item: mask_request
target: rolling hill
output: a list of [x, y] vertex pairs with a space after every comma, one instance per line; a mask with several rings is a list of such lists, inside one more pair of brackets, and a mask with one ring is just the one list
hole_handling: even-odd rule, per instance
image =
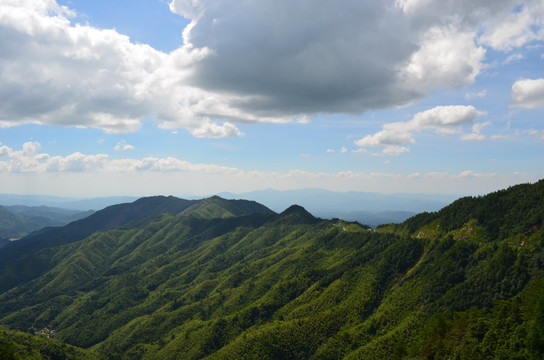
[[[441, 359], [541, 359], [544, 350], [544, 180], [534, 184], [524, 184], [481, 197], [462, 198], [437, 212], [419, 214], [398, 225], [383, 226], [374, 231], [358, 223], [318, 219], [296, 204], [277, 214], [255, 203], [237, 202], [214, 198], [198, 202], [159, 198], [144, 199], [96, 214], [96, 220], [75, 238], [57, 229], [50, 238], [41, 234], [38, 248], [36, 237], [25, 239], [34, 258], [49, 258], [46, 267], [0, 291], [0, 324], [11, 332], [46, 328], [55, 330], [57, 340], [82, 348], [85, 354], [107, 359]], [[17, 262], [17, 266], [2, 263], [2, 274], [22, 270], [34, 263]]]
[[65, 225], [75, 220], [83, 218], [91, 214], [93, 212], [82, 212], [74, 210], [47, 207], [43, 206], [38, 207], [16, 206], [0, 206], [0, 238], [13, 239], [18, 239], [32, 232], [48, 226], [60, 226]]

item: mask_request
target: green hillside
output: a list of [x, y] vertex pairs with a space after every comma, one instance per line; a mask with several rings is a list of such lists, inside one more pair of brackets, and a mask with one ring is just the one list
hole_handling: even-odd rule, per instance
[[[300, 206], [292, 206], [280, 214], [260, 210], [254, 203], [247, 212], [235, 213], [232, 202], [214, 198], [172, 213], [164, 212], [100, 230], [78, 240], [36, 250], [37, 255], [50, 258], [50, 267], [35, 277], [0, 293], [0, 325], [16, 330], [54, 328], [57, 340], [89, 350], [93, 355], [111, 359], [541, 359], [544, 351], [544, 181], [530, 185], [521, 185], [480, 198], [464, 198], [435, 213], [420, 214], [399, 225], [383, 226], [375, 232], [357, 223], [316, 219]], [[4, 271], [17, 271], [6, 266]]]
[[46, 227], [57, 226], [62, 226], [74, 221], [91, 215], [93, 211], [82, 212], [74, 210], [42, 206], [29, 207], [27, 206], [0, 206], [0, 247], [10, 243], [2, 240], [14, 239], [18, 239], [32, 232]]
[[188, 215], [196, 217], [212, 219], [213, 218], [222, 218], [239, 216], [256, 213], [273, 213], [273, 211], [262, 205], [254, 201], [238, 200], [227, 200], [217, 196], [213, 196], [202, 200], [189, 207], [180, 213], [180, 215]]
[[95, 211], [91, 210], [83, 211], [54, 207], [40, 206], [11, 205], [13, 206], [4, 206], [10, 211], [16, 214], [39, 217], [55, 221], [60, 225], [64, 225], [72, 221], [78, 220], [90, 215]]
[[97, 360], [105, 358], [98, 354], [82, 349], [74, 347], [53, 339], [45, 337], [46, 329], [42, 329], [35, 332], [38, 334], [45, 334], [36, 336], [17, 331], [12, 331], [0, 330], [0, 359], [5, 360], [48, 360], [52, 359], [75, 360]]
[[31, 232], [46, 226], [58, 225], [59, 221], [45, 217], [20, 214], [15, 213], [0, 205], [0, 238], [19, 238]]
[[17, 285], [22, 284], [44, 274], [58, 263], [59, 257], [53, 256], [58, 247], [79, 241], [97, 231], [125, 225], [129, 223], [164, 213], [179, 213], [196, 202], [170, 197], [157, 196], [155, 197], [143, 198], [131, 203], [121, 204], [110, 206], [87, 217], [70, 223], [61, 227], [47, 227], [32, 233], [19, 240], [0, 248], [0, 292], [3, 292]]
[[4, 292], [12, 287], [23, 283], [43, 274], [55, 266], [61, 257], [53, 256], [52, 251], [58, 251], [57, 247], [79, 241], [95, 232], [122, 226], [164, 214], [180, 214], [209, 218], [244, 215], [255, 213], [271, 213], [273, 212], [264, 206], [251, 201], [241, 200], [232, 200], [228, 201], [217, 197], [199, 200], [185, 200], [174, 197], [155, 196], [140, 199], [134, 202], [110, 206], [83, 219], [72, 222], [65, 226], [59, 227], [48, 227], [32, 233], [25, 237], [15, 242], [0, 241], [0, 292]]

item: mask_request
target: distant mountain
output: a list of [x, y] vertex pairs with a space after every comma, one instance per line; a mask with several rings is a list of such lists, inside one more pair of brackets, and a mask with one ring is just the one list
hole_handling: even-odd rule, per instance
[[83, 199], [64, 197], [41, 195], [27, 195], [5, 194], [0, 194], [0, 205], [6, 206], [21, 205], [34, 207], [39, 206], [43, 206], [70, 209], [82, 211], [93, 210], [100, 210], [108, 206], [123, 203], [132, 202], [138, 199], [138, 197], [122, 196], [102, 197]]
[[82, 218], [91, 214], [93, 212], [84, 212], [55, 208], [43, 207], [10, 206], [6, 207], [0, 206], [0, 238], [19, 238], [41, 228], [48, 226], [62, 226], [74, 220]]
[[408, 194], [384, 194], [365, 192], [337, 192], [319, 189], [286, 190], [282, 191], [270, 189], [237, 194], [231, 193], [219, 193], [223, 197], [229, 199], [241, 198], [256, 201], [265, 205], [276, 212], [280, 212], [293, 204], [299, 204], [316, 216], [324, 218], [341, 218], [370, 225], [374, 227], [380, 224], [400, 222], [417, 213], [425, 211], [436, 211], [447, 205], [458, 198], [458, 195]]
[[13, 213], [26, 216], [39, 217], [49, 219], [58, 223], [58, 225], [64, 225], [72, 221], [78, 220], [91, 215], [94, 211], [90, 210], [84, 211], [55, 207], [39, 206], [12, 205], [4, 207]]
[[64, 207], [58, 205], [61, 204], [65, 201], [70, 201], [75, 199], [65, 197], [51, 196], [45, 195], [30, 195], [8, 194], [0, 194], [0, 205], [7, 206], [17, 205], [34, 206], [41, 206]]
[[[347, 220], [368, 224], [374, 227], [381, 224], [396, 222], [401, 222], [408, 217], [420, 212], [438, 210], [457, 199], [459, 195], [433, 194], [385, 194], [365, 192], [337, 192], [319, 189], [307, 189], [282, 191], [270, 189], [237, 194], [231, 193], [223, 193], [217, 194], [226, 199], [244, 199], [256, 201], [279, 213], [293, 204], [299, 204], [316, 216], [324, 218], [343, 218]], [[138, 199], [137, 197], [118, 196], [83, 199], [37, 195], [22, 195], [0, 194], [0, 205], [9, 206], [9, 205], [44, 206], [81, 210], [99, 210], [115, 204], [132, 202]], [[186, 199], [199, 199], [203, 197], [194, 195], [182, 197]]]
[[382, 211], [378, 212], [362, 211], [343, 212], [341, 211], [324, 211], [315, 213], [320, 217], [328, 219], [335, 218], [339, 218], [348, 221], [356, 221], [374, 228], [378, 227], [380, 225], [394, 223], [400, 223], [417, 214], [415, 212], [403, 211]]
[[139, 197], [129, 196], [112, 196], [108, 197], [102, 197], [83, 199], [67, 199], [58, 204], [57, 206], [73, 209], [88, 210], [100, 210], [110, 206], [122, 203], [128, 203], [133, 202], [139, 199]]
[[[0, 275], [31, 272], [40, 259], [47, 259], [47, 267], [29, 279], [0, 292], [0, 327], [11, 329], [5, 340], [0, 339], [0, 349], [33, 341], [27, 338], [15, 338], [13, 330], [54, 329], [58, 340], [87, 349], [82, 354], [110, 359], [495, 359], [543, 359], [544, 350], [544, 180], [534, 184], [519, 185], [481, 197], [464, 197], [435, 212], [420, 213], [399, 224], [391, 224], [372, 230], [351, 221], [318, 219], [300, 205], [291, 205], [280, 213], [253, 211], [261, 206], [215, 198], [182, 204], [174, 198], [149, 198], [108, 210], [118, 225], [97, 221], [104, 229], [74, 241], [43, 247], [25, 261], [6, 265], [0, 260]], [[168, 212], [144, 211], [149, 207], [174, 210]], [[233, 214], [241, 208], [251, 209], [238, 216]], [[127, 221], [130, 213], [139, 220]]]

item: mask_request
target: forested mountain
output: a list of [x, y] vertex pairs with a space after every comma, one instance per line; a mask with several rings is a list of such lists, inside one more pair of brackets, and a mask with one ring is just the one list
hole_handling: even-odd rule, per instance
[[28, 216], [34, 216], [49, 219], [58, 222], [59, 225], [64, 225], [68, 223], [91, 215], [95, 211], [91, 210], [83, 211], [71, 209], [45, 206], [34, 206], [14, 205], [4, 207], [13, 213]]
[[[0, 294], [0, 321], [13, 339], [14, 330], [55, 329], [56, 339], [88, 350], [83, 354], [106, 359], [454, 359], [541, 359], [544, 352], [544, 180], [532, 185], [520, 185], [479, 198], [464, 198], [437, 212], [419, 214], [398, 225], [382, 226], [376, 232], [358, 223], [317, 219], [300, 206], [292, 206], [278, 215], [254, 203], [228, 201], [218, 198], [186, 203], [171, 199], [171, 211], [139, 212], [123, 205], [120, 212], [109, 210], [116, 220], [108, 223], [97, 211], [96, 230], [84, 236], [53, 241], [39, 233], [43, 247], [34, 247], [36, 237], [27, 239], [34, 258], [47, 258], [50, 262], [31, 278], [5, 288]], [[0, 344], [11, 351], [19, 344], [5, 335]], [[120, 221], [124, 211], [139, 215]], [[161, 203], [164, 198], [140, 200], [152, 204]], [[34, 265], [18, 262], [18, 272]], [[3, 265], [2, 273], [16, 270]]]
[[0, 238], [10, 239], [11, 238], [19, 238], [41, 228], [48, 226], [60, 226], [65, 225], [72, 221], [86, 217], [93, 212], [82, 212], [75, 210], [71, 210], [58, 208], [54, 208], [42, 206], [38, 207], [16, 206], [0, 206]]
[[[166, 213], [171, 214], [177, 214], [187, 210], [192, 206], [198, 206], [202, 203], [208, 206], [200, 209], [210, 208], [210, 214], [217, 210], [215, 204], [225, 200], [217, 197], [200, 200], [186, 200], [173, 197], [156, 196], [140, 199], [131, 203], [112, 205], [85, 218], [72, 222], [66, 226], [45, 228], [35, 232], [15, 242], [10, 243], [0, 248], [0, 291], [4, 291], [16, 285], [29, 280], [44, 273], [56, 265], [59, 258], [52, 256], [51, 249], [74, 242], [78, 241], [98, 231], [121, 226], [133, 222]], [[222, 216], [235, 215], [241, 215], [254, 212], [272, 212], [268, 208], [251, 201], [239, 200], [241, 201], [231, 201]], [[191, 215], [190, 211], [185, 213]]]
[[57, 340], [54, 340], [43, 335], [41, 335], [41, 331], [37, 332], [37, 336], [22, 332], [16, 331], [12, 331], [0, 330], [0, 359], [5, 360], [35, 360], [42, 359], [51, 360], [55, 359], [62, 360], [98, 360], [103, 358], [101, 355], [96, 353], [68, 345]]

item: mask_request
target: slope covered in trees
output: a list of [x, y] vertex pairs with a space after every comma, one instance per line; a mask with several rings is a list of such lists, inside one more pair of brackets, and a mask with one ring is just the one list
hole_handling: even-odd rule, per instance
[[71, 346], [61, 342], [39, 335], [35, 336], [30, 334], [17, 331], [12, 331], [0, 330], [0, 359], [5, 360], [48, 360], [52, 359], [73, 360], [100, 360], [102, 356], [93, 352]]
[[60, 226], [65, 225], [72, 221], [86, 217], [93, 212], [82, 212], [71, 210], [57, 208], [45, 207], [7, 206], [9, 207], [0, 206], [0, 238], [19, 238], [41, 228], [48, 226]]
[[15, 330], [26, 330], [30, 327], [54, 329], [59, 340], [91, 351], [94, 355], [108, 359], [305, 359], [448, 359], [540, 359], [544, 351], [544, 232], [543, 228], [544, 181], [531, 185], [521, 185], [480, 198], [464, 198], [436, 213], [420, 214], [399, 225], [383, 226], [375, 232], [357, 223], [317, 219], [299, 206], [293, 206], [281, 213], [251, 211], [239, 216], [229, 207], [234, 204], [215, 199], [188, 212], [164, 213], [95, 232], [79, 240], [40, 250], [51, 255], [54, 264], [47, 271], [0, 294], [0, 324]]
[[[163, 214], [178, 214], [185, 211], [187, 215], [192, 213], [189, 208], [203, 204], [199, 209], [203, 210], [216, 206], [217, 203], [227, 201], [217, 197], [200, 200], [186, 200], [173, 197], [155, 196], [140, 199], [134, 202], [115, 205], [110, 206], [87, 217], [70, 223], [61, 227], [48, 227], [32, 233], [18, 241], [9, 243], [0, 249], [0, 292], [6, 291], [12, 287], [30, 280], [45, 273], [56, 265], [61, 256], [54, 256], [59, 249], [58, 247], [79, 241], [96, 232], [124, 225]], [[256, 212], [271, 213], [270, 209], [251, 201], [240, 200], [238, 201], [230, 201], [224, 211], [223, 216], [241, 215]]]

